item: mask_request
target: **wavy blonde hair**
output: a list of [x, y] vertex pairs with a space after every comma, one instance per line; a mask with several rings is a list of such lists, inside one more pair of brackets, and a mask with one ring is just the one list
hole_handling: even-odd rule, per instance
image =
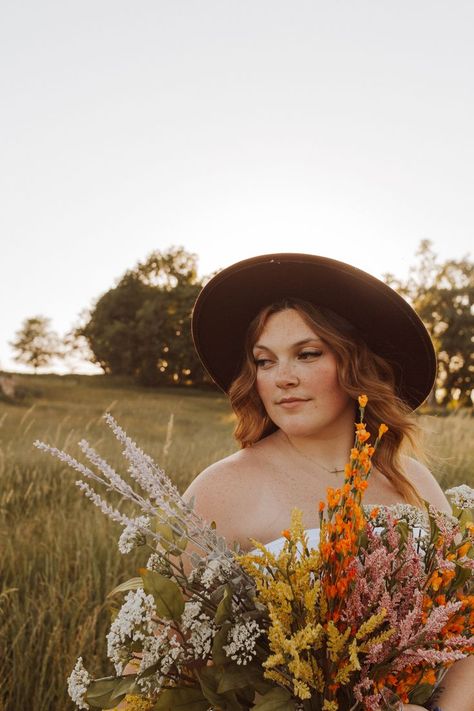
[[368, 432], [376, 433], [381, 421], [389, 427], [382, 445], [374, 455], [374, 464], [393, 485], [397, 492], [408, 502], [418, 506], [422, 505], [422, 500], [416, 488], [404, 473], [401, 462], [402, 451], [407, 444], [417, 450], [416, 438], [418, 428], [408, 405], [396, 395], [394, 371], [390, 363], [370, 349], [350, 323], [330, 310], [296, 298], [287, 298], [263, 308], [249, 325], [245, 341], [244, 361], [239, 374], [230, 386], [229, 393], [230, 401], [237, 418], [234, 436], [243, 448], [250, 446], [278, 429], [266, 412], [255, 386], [257, 370], [252, 351], [270, 316], [287, 309], [294, 309], [311, 329], [330, 346], [335, 355], [339, 382], [342, 388], [354, 401], [354, 408], [356, 412], [358, 395], [366, 393], [370, 402], [365, 415]]

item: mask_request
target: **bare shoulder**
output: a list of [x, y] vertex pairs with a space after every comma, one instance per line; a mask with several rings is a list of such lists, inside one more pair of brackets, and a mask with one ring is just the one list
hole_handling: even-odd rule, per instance
[[425, 465], [410, 457], [405, 456], [402, 459], [406, 473], [417, 489], [422, 498], [438, 509], [451, 514], [451, 508], [449, 503], [440, 486], [431, 472]]
[[204, 519], [209, 522], [215, 521], [218, 532], [230, 543], [234, 540], [241, 542], [245, 537], [244, 533], [248, 528], [247, 518], [252, 515], [251, 497], [254, 463], [253, 452], [244, 449], [212, 464], [200, 473], [191, 483], [182, 497], [187, 501], [194, 497], [194, 509]]

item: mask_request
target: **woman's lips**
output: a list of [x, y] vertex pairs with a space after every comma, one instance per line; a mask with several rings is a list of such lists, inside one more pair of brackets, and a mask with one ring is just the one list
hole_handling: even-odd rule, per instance
[[307, 402], [309, 400], [301, 399], [294, 399], [290, 400], [280, 401], [278, 404], [286, 409], [292, 409]]

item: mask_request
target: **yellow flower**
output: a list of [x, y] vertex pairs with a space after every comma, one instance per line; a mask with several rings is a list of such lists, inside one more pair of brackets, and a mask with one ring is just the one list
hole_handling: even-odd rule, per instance
[[322, 706], [323, 711], [339, 711], [339, 706], [337, 702], [338, 701], [330, 701], [326, 699], [324, 702], [323, 707]]
[[306, 683], [300, 681], [294, 680], [293, 683], [293, 693], [301, 699], [310, 699], [311, 697], [310, 689]]
[[367, 404], [368, 400], [368, 399], [367, 395], [363, 394], [358, 397], [359, 406], [362, 408], [365, 408]]
[[154, 702], [147, 700], [135, 695], [126, 695], [124, 700], [126, 711], [150, 711], [154, 706]]
[[344, 633], [340, 633], [332, 620], [330, 620], [327, 626], [327, 647], [331, 661], [336, 662], [341, 655], [347, 642], [351, 632], [350, 626], [348, 627]]
[[375, 631], [378, 627], [382, 624], [386, 617], [387, 611], [385, 608], [382, 608], [380, 612], [373, 615], [361, 625], [356, 633], [355, 637], [359, 640]]

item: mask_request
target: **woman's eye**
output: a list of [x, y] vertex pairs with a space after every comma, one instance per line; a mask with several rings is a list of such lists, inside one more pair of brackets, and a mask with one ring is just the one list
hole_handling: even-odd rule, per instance
[[316, 351], [308, 351], [302, 352], [299, 354], [299, 358], [305, 359], [313, 357], [317, 357], [323, 354], [322, 353], [322, 352], [318, 350], [314, 350]]
[[270, 361], [269, 359], [265, 359], [261, 358], [259, 359], [255, 359], [254, 361], [256, 366], [259, 367], [263, 367], [267, 364], [271, 362]]

